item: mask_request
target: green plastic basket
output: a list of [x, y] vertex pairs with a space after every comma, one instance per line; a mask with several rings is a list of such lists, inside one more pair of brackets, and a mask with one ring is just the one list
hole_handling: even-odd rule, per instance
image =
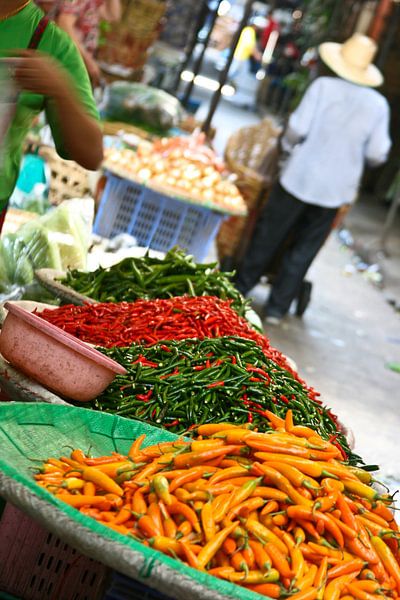
[[137, 421], [76, 407], [51, 405], [42, 403], [33, 404], [11, 402], [0, 405], [0, 494], [36, 519], [48, 529], [84, 553], [116, 570], [153, 588], [168, 594], [177, 599], [221, 600], [225, 599], [254, 600], [260, 596], [239, 586], [221, 580], [191, 568], [180, 562], [116, 532], [67, 505], [36, 484], [33, 478], [32, 467], [50, 456], [57, 457], [67, 452], [66, 446], [80, 448], [87, 451], [90, 447], [93, 455], [104, 455], [113, 451], [126, 453], [134, 439], [141, 434], [146, 434], [145, 446], [178, 438], [174, 434]]

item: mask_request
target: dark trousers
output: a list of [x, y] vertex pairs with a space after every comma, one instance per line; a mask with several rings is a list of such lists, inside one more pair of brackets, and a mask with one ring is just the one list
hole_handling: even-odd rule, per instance
[[273, 260], [286, 242], [290, 239], [289, 245], [284, 249], [265, 309], [267, 314], [281, 317], [287, 313], [292, 302], [296, 297], [308, 269], [329, 234], [338, 209], [321, 207], [303, 202], [291, 195], [278, 182], [273, 189], [267, 203], [259, 217], [255, 230], [244, 258], [237, 271], [236, 284], [239, 290], [244, 294], [257, 284], [261, 276], [266, 273]]

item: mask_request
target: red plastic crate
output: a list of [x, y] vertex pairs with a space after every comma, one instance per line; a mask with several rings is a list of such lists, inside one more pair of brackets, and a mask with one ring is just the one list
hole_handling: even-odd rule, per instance
[[28, 516], [8, 503], [0, 519], [0, 599], [2, 591], [25, 600], [98, 600], [103, 598], [110, 572], [106, 566], [83, 555], [43, 528]]

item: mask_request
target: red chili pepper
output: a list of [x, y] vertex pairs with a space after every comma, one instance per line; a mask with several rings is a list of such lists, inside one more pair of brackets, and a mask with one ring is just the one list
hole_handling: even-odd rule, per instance
[[208, 388], [223, 387], [225, 385], [225, 381], [218, 381], [207, 385], [206, 387]]
[[164, 427], [168, 428], [169, 427], [173, 427], [179, 425], [180, 421], [177, 419], [175, 420], [170, 423], [164, 424]]
[[151, 388], [147, 393], [143, 394], [139, 394], [135, 397], [139, 400], [146, 402], [151, 398], [153, 394], [153, 390]]

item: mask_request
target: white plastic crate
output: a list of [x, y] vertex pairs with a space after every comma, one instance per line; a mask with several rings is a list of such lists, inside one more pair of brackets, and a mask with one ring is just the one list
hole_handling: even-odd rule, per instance
[[99, 207], [94, 226], [95, 233], [104, 237], [111, 238], [120, 233], [128, 233], [137, 239], [139, 245], [160, 251], [165, 252], [174, 246], [180, 246], [188, 253], [193, 255], [198, 262], [205, 259], [209, 251], [210, 245], [217, 233], [221, 223], [225, 216], [206, 207], [188, 203], [181, 200], [164, 195], [137, 183], [109, 173], [106, 186]]

